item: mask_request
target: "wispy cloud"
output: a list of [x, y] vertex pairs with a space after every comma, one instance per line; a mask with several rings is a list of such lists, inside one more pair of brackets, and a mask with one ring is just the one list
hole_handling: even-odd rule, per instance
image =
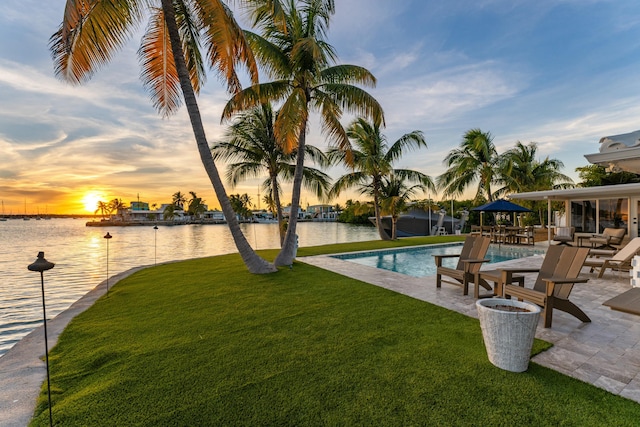
[[[500, 151], [512, 147], [515, 141], [538, 141], [540, 155], [561, 158], [570, 174], [575, 167], [587, 164], [582, 155], [598, 151], [599, 137], [638, 130], [640, 84], [636, 77], [640, 59], [636, 53], [640, 45], [640, 24], [635, 0], [542, 0], [534, 3], [497, 0], [443, 2], [434, 0], [340, 0], [329, 31], [329, 42], [335, 46], [342, 62], [364, 66], [375, 74], [379, 84], [371, 92], [384, 107], [387, 121], [386, 135], [391, 142], [410, 130], [423, 130], [430, 147], [407, 156], [399, 166], [418, 169], [434, 177], [443, 172], [442, 159], [460, 140], [463, 133], [474, 126], [493, 133]], [[197, 191], [213, 206], [216, 201], [197, 154], [189, 121], [184, 108], [168, 120], [159, 118], [140, 82], [136, 55], [139, 33], [88, 84], [73, 87], [55, 78], [47, 43], [62, 18], [65, 0], [3, 0], [0, 4], [0, 153], [0, 195], [8, 207], [12, 201], [22, 206], [26, 197], [34, 203], [64, 203], [71, 194], [100, 188], [110, 195], [128, 200], [139, 193], [154, 203], [176, 191]], [[222, 137], [226, 126], [220, 124], [220, 114], [228, 96], [212, 73], [199, 101], [210, 143]], [[314, 117], [310, 125], [309, 142], [324, 148], [327, 144]], [[260, 179], [229, 191], [255, 194]], [[334, 167], [330, 172], [335, 177], [344, 171]]]

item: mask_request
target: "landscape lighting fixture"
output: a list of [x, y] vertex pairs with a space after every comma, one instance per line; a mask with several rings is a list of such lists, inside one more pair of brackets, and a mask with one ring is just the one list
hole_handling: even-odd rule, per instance
[[107, 244], [107, 248], [106, 269], [106, 279], [107, 295], [108, 297], [109, 291], [109, 240], [114, 236], [111, 236], [108, 231], [105, 236], [103, 236], [106, 240]]
[[48, 342], [46, 316], [46, 309], [45, 300], [43, 272], [52, 269], [55, 264], [48, 261], [44, 258], [44, 253], [42, 251], [38, 253], [36, 261], [28, 266], [28, 270], [40, 272], [41, 276], [41, 284], [42, 296], [44, 329], [45, 354], [47, 375], [48, 397], [48, 402], [50, 426], [53, 426], [52, 415], [51, 394], [48, 352]]

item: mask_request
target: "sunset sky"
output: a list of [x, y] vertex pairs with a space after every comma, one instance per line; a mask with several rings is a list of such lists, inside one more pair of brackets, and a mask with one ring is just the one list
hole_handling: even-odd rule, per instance
[[[600, 137], [640, 130], [640, 4], [635, 0], [552, 0], [526, 1], [500, 0], [336, 0], [337, 11], [329, 32], [329, 42], [336, 48], [341, 62], [367, 67], [379, 80], [372, 92], [385, 110], [387, 127], [384, 132], [390, 142], [413, 130], [423, 130], [429, 147], [406, 156], [397, 166], [419, 170], [435, 178], [444, 171], [443, 157], [457, 146], [466, 130], [477, 128], [493, 133], [499, 153], [511, 148], [516, 141], [539, 143], [539, 155], [557, 158], [565, 163], [564, 172], [577, 180], [575, 168], [589, 164], [582, 155], [597, 152]], [[85, 202], [118, 198], [127, 203], [135, 199], [158, 204], [169, 202], [173, 193], [194, 191], [212, 207], [219, 205], [200, 161], [184, 107], [176, 116], [164, 120], [156, 113], [140, 82], [137, 55], [141, 32], [137, 32], [126, 47], [87, 84], [75, 88], [55, 79], [47, 42], [61, 21], [65, 0], [1, 0], [0, 5], [0, 198], [7, 214], [34, 213], [86, 213]], [[221, 137], [225, 128], [220, 122], [220, 114], [228, 96], [213, 72], [198, 99], [210, 144]], [[309, 142], [322, 148], [327, 145], [315, 120], [311, 122]], [[227, 192], [247, 193], [257, 202], [258, 179]], [[303, 195], [302, 206], [319, 202], [310, 195]], [[336, 167], [328, 172], [336, 178], [345, 171]]]

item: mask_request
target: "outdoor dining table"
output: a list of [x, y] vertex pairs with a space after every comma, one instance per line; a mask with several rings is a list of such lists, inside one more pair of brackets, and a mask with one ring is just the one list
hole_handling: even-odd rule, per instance
[[524, 231], [524, 227], [513, 226], [509, 226], [505, 227], [505, 229], [506, 234], [505, 239], [506, 243], [512, 244], [519, 243], [517, 242], [517, 238], [516, 236]]

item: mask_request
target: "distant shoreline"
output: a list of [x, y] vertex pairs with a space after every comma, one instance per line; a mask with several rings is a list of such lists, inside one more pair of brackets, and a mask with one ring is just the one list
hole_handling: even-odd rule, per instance
[[[86, 223], [86, 226], [93, 227], [129, 226], [172, 226], [194, 224], [211, 224], [215, 225], [220, 224], [226, 224], [226, 221], [205, 219], [203, 220], [171, 221], [163, 221], [165, 220], [157, 221], [148, 220], [142, 221], [133, 221], [111, 220], [90, 221]], [[244, 222], [250, 222], [249, 220]]]
[[[204, 219], [195, 219], [191, 220], [168, 221], [162, 220], [158, 221], [152, 220], [131, 221], [121, 220], [108, 220], [90, 221], [86, 223], [86, 226], [91, 227], [107, 227], [118, 226], [122, 227], [133, 226], [172, 226], [196, 224], [197, 225], [217, 225], [226, 224], [226, 221], [222, 220]], [[321, 221], [310, 219], [300, 219], [296, 222], [337, 222], [335, 221]], [[255, 224], [260, 224], [260, 221], [245, 220], [241, 220], [240, 223]]]
[[42, 219], [59, 218], [67, 219], [90, 218], [96, 218], [96, 215], [92, 214], [26, 214], [28, 215], [20, 214], [7, 214], [5, 215], [0, 215], [0, 217], [5, 218], [11, 220], [19, 220], [25, 218], [35, 219], [38, 218]]

